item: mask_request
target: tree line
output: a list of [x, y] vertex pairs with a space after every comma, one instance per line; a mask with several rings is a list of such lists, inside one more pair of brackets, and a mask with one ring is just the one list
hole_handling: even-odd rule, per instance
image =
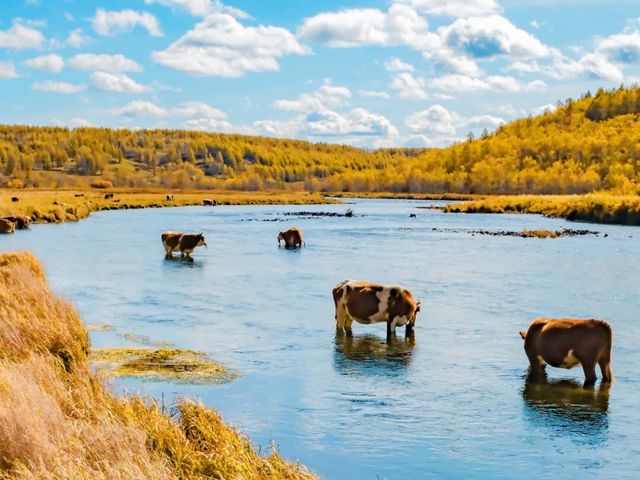
[[0, 184], [7, 186], [82, 186], [100, 178], [122, 187], [223, 188], [243, 190], [283, 189], [304, 189], [312, 191], [359, 192], [376, 191], [430, 193], [583, 193], [598, 191], [633, 194], [640, 194], [640, 87], [621, 87], [608, 91], [600, 89], [593, 96], [590, 92], [575, 100], [570, 98], [557, 103], [557, 108], [537, 116], [519, 119], [500, 127], [492, 134], [485, 132], [479, 139], [468, 139], [443, 149], [392, 148], [369, 151], [347, 146], [284, 139], [176, 130], [142, 130], [16, 126], [0, 126]]

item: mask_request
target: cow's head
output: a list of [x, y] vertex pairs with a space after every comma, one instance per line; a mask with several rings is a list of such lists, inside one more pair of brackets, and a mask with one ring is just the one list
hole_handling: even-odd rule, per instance
[[416, 306], [412, 316], [409, 320], [408, 325], [410, 325], [410, 327], [413, 327], [415, 324], [417, 317], [417, 315], [421, 308], [421, 303], [419, 300], [416, 304]]
[[280, 231], [277, 238], [278, 242], [279, 247], [280, 245], [280, 241], [285, 242], [284, 236], [284, 232]]
[[197, 235], [198, 241], [197, 246], [203, 246], [207, 247], [207, 242], [206, 244], [205, 238], [202, 232]]

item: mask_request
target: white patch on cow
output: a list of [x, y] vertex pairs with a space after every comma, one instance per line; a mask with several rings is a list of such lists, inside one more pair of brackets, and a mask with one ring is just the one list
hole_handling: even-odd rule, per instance
[[546, 366], [546, 363], [542, 356], [541, 355], [537, 355], [537, 358], [540, 364], [544, 366], [545, 364]]
[[386, 322], [389, 316], [388, 307], [389, 300], [390, 294], [390, 288], [384, 287], [379, 293], [378, 291], [376, 295], [379, 301], [378, 304], [378, 312], [377, 312], [369, 317], [372, 322]]
[[393, 321], [394, 323], [394, 325], [401, 326], [399, 327], [404, 326], [408, 323], [409, 319], [407, 316], [396, 316]]
[[567, 355], [563, 361], [561, 365], [562, 368], [566, 368], [569, 369], [574, 367], [581, 363], [579, 361], [573, 354], [573, 349], [572, 349], [568, 351]]

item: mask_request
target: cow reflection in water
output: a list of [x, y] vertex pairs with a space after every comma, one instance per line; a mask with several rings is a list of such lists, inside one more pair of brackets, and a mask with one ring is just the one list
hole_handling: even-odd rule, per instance
[[568, 379], [548, 381], [546, 375], [534, 381], [531, 377], [527, 378], [522, 392], [525, 409], [525, 417], [536, 426], [542, 426], [551, 430], [554, 437], [568, 437], [579, 443], [592, 444], [600, 444], [606, 441], [608, 429], [608, 411], [610, 382], [602, 382], [599, 388], [585, 387], [577, 380]]
[[404, 370], [411, 363], [413, 351], [416, 344], [414, 334], [410, 333], [403, 339], [393, 336], [385, 340], [373, 335], [354, 336], [348, 335], [336, 335], [335, 339], [334, 366], [339, 373], [344, 375], [359, 374], [381, 375], [390, 374], [396, 374]]

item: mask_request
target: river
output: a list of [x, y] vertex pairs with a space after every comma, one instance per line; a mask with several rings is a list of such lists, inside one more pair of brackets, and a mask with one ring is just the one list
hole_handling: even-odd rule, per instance
[[[186, 393], [215, 408], [264, 450], [274, 439], [284, 457], [300, 461], [326, 479], [485, 478], [489, 479], [636, 478], [640, 467], [640, 380], [634, 376], [640, 369], [640, 229], [634, 227], [587, 225], [528, 215], [479, 215], [449, 214], [417, 207], [444, 203], [402, 200], [348, 200], [350, 205], [193, 207], [100, 212], [79, 223], [32, 226], [33, 230], [0, 237], [0, 250], [30, 249], [43, 261], [53, 288], [76, 305], [86, 323], [110, 323], [114, 330], [91, 333], [93, 346], [137, 345], [122, 336], [129, 333], [205, 352], [240, 372], [242, 377], [226, 385], [196, 385], [116, 380], [115, 388], [152, 395], [170, 402]], [[538, 316], [602, 318], [610, 322], [614, 330], [613, 371], [617, 382], [610, 388], [581, 389], [582, 370], [549, 369], [551, 385], [526, 385], [525, 376], [528, 364], [518, 332]], [[332, 287], [345, 278], [404, 284], [422, 304], [413, 341], [406, 339], [402, 328], [393, 342], [385, 343], [385, 325], [354, 325], [354, 337], [336, 339]], [[160, 238], [162, 230], [203, 231], [209, 248], [196, 250], [193, 262], [165, 260]], [[470, 230], [560, 229], [565, 227], [594, 229], [602, 235], [543, 239], [473, 235]], [[307, 246], [294, 252], [277, 247], [276, 234], [293, 223], [303, 230]], [[355, 217], [297, 218], [284, 212], [315, 211], [343, 212], [352, 207]]]

